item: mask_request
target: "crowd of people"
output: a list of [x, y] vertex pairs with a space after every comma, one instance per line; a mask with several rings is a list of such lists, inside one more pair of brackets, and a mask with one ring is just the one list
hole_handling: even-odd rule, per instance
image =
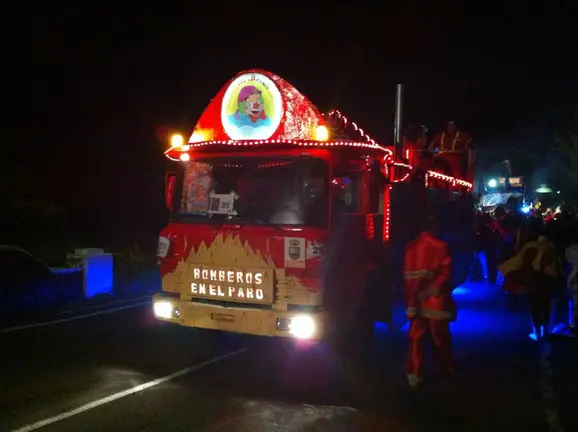
[[[478, 278], [485, 277], [491, 283], [501, 283], [510, 307], [514, 308], [522, 304], [521, 299], [528, 298], [533, 324], [532, 337], [538, 340], [548, 336], [553, 332], [551, 315], [562, 315], [551, 309], [552, 304], [563, 308], [568, 305], [565, 321], [556, 333], [571, 337], [576, 336], [576, 328], [578, 296], [578, 217], [570, 211], [555, 212], [549, 209], [543, 212], [531, 210], [527, 213], [500, 206], [492, 214], [479, 212], [477, 226], [478, 240], [477, 249], [478, 265], [476, 274]], [[479, 258], [486, 256], [487, 274], [482, 273]]]
[[[523, 212], [517, 199], [511, 199], [503, 206], [499, 206], [491, 212], [480, 210], [476, 215], [477, 242], [474, 267], [469, 279], [501, 285], [510, 308], [529, 308], [533, 327], [531, 336], [536, 342], [551, 336], [553, 329], [553, 314], [562, 324], [555, 329], [556, 334], [572, 338], [578, 336], [578, 215], [570, 211], [537, 210], [528, 208]], [[453, 373], [450, 323], [456, 319], [457, 306], [452, 297], [452, 257], [449, 246], [442, 238], [438, 218], [430, 215], [424, 223], [421, 234], [408, 244], [404, 257], [404, 269], [406, 313], [409, 323], [409, 350], [406, 368], [406, 376], [411, 387], [418, 387], [423, 381], [425, 339], [431, 340], [433, 358], [439, 373], [444, 375]], [[405, 134], [404, 144], [409, 164], [417, 168], [418, 173], [432, 169], [469, 180], [473, 178], [474, 144], [470, 136], [458, 128], [455, 122], [449, 121], [446, 130], [436, 135], [431, 144], [427, 145], [426, 128], [418, 125]], [[437, 151], [437, 166], [433, 165], [431, 153], [423, 150]]]
[[[533, 324], [532, 338], [537, 341], [550, 336], [552, 329], [551, 306], [557, 299], [559, 304], [568, 305], [563, 322], [556, 330], [556, 334], [572, 338], [577, 335], [578, 306], [578, 217], [571, 212], [533, 211], [524, 214], [514, 206], [505, 207], [499, 206], [491, 213], [480, 211], [477, 215], [477, 254], [472, 279], [484, 280], [501, 285], [512, 308], [528, 304]], [[450, 323], [456, 319], [456, 305], [452, 297], [451, 271], [452, 259], [448, 245], [440, 239], [438, 219], [430, 216], [424, 225], [421, 234], [407, 245], [404, 258], [405, 295], [407, 306], [406, 314], [409, 321], [409, 350], [406, 368], [408, 382], [411, 387], [418, 387], [423, 382], [424, 358], [424, 342], [428, 334], [432, 343], [433, 355], [438, 371], [442, 374], [452, 373]]]

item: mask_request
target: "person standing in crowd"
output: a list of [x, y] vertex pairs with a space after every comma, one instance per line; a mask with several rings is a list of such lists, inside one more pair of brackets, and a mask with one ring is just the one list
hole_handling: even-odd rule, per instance
[[526, 243], [532, 241], [536, 241], [540, 235], [544, 232], [544, 226], [543, 222], [534, 209], [531, 209], [527, 217], [526, 222], [526, 233], [525, 237]]
[[[505, 278], [504, 288], [509, 291], [516, 289], [516, 294], [524, 293], [528, 294], [533, 325], [532, 339], [539, 340], [547, 336], [550, 331], [550, 311], [552, 298], [556, 288], [561, 270], [555, 247], [545, 236], [540, 236], [537, 241], [528, 243], [521, 252], [514, 257], [500, 265], [499, 269]], [[524, 289], [516, 288], [520, 286]]]
[[572, 287], [575, 283], [572, 273], [574, 267], [573, 246], [578, 244], [576, 236], [576, 231], [575, 222], [568, 208], [558, 209], [553, 219], [547, 224], [551, 233], [551, 238], [556, 247], [557, 253], [562, 261], [562, 266], [566, 280], [560, 284], [560, 289], [556, 291], [553, 303], [553, 316], [557, 324], [552, 332], [558, 336], [574, 337], [574, 333], [569, 326], [571, 311], [573, 306]]
[[489, 283], [496, 283], [498, 278], [498, 265], [515, 255], [515, 245], [516, 235], [512, 219], [504, 209], [503, 207], [499, 206], [494, 210], [494, 218], [491, 223], [490, 228], [487, 254], [488, 276]]
[[551, 321], [550, 316], [552, 299], [557, 290], [562, 272], [560, 261], [557, 255], [555, 245], [544, 236], [540, 236], [535, 244], [538, 251], [537, 257], [534, 261], [534, 269], [536, 273], [535, 283], [530, 286], [530, 306], [532, 310], [532, 316], [534, 324], [534, 333], [538, 339], [549, 335], [551, 330]]
[[408, 382], [411, 387], [417, 387], [423, 380], [424, 356], [424, 340], [429, 334], [433, 343], [434, 357], [438, 370], [443, 374], [452, 373], [451, 343], [450, 322], [455, 320], [456, 306], [451, 294], [453, 289], [451, 285], [451, 258], [448, 245], [437, 237], [437, 221], [435, 217], [429, 217], [424, 229], [418, 237], [409, 243], [405, 251], [404, 265], [405, 294], [407, 306], [406, 314], [410, 321], [409, 334], [410, 343], [406, 370]]
[[[501, 232], [499, 229], [499, 223], [497, 223], [497, 219], [493, 219], [491, 215], [487, 215], [489, 222], [489, 228], [487, 233], [486, 256], [488, 271], [488, 283], [494, 284], [497, 282], [498, 272], [497, 268], [500, 263], [499, 259], [501, 247]], [[493, 217], [498, 217], [495, 213]]]
[[497, 265], [496, 258], [492, 262], [492, 258], [497, 256], [496, 248], [496, 244], [493, 233], [491, 231], [493, 220], [491, 216], [487, 213], [481, 213], [478, 228], [480, 235], [481, 250], [483, 251], [483, 255], [485, 266], [484, 279], [492, 283], [496, 281], [497, 277]]
[[568, 309], [568, 323], [563, 332], [565, 336], [576, 337], [578, 334], [578, 260], [578, 245], [571, 245], [566, 250], [566, 259], [569, 265], [569, 275], [567, 279]]
[[499, 239], [499, 243], [498, 262], [500, 263], [513, 257], [516, 253], [516, 249], [518, 238], [517, 234], [518, 232], [514, 215], [505, 211], [503, 207], [499, 206], [495, 211], [495, 216], [496, 218], [493, 225], [492, 230], [498, 233]]
[[483, 281], [486, 279], [485, 262], [485, 257], [484, 255], [486, 248], [485, 244], [487, 240], [487, 233], [489, 226], [486, 222], [485, 214], [480, 211], [476, 211], [474, 217], [475, 234], [474, 257], [471, 271], [470, 280], [476, 282]]

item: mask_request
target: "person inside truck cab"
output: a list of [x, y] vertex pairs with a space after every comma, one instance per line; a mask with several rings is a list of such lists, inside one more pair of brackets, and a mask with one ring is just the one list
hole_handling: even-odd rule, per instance
[[313, 226], [320, 226], [326, 223], [327, 216], [326, 177], [324, 177], [313, 175], [304, 179], [301, 197], [302, 210], [308, 225]]
[[276, 209], [277, 209], [269, 218], [268, 222], [274, 224], [285, 225], [299, 225], [304, 223], [304, 218], [298, 197], [294, 196], [295, 197], [285, 197], [277, 202]]
[[332, 179], [332, 193], [333, 199], [332, 206], [334, 214], [353, 213], [355, 211], [352, 180], [348, 177], [341, 177]]
[[275, 206], [276, 210], [269, 218], [269, 222], [275, 224], [289, 224], [294, 225], [305, 224], [313, 226], [318, 226], [322, 224], [326, 215], [322, 208], [326, 206], [325, 191], [325, 180], [321, 177], [310, 177], [303, 180], [301, 187], [297, 187], [297, 191], [291, 195], [281, 194]]

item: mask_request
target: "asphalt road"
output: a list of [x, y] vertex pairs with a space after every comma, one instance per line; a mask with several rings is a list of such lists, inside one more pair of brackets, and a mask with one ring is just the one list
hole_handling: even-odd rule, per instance
[[403, 372], [406, 344], [406, 332], [377, 327], [372, 349], [365, 356], [337, 352], [324, 345], [298, 346], [291, 342], [198, 331], [155, 322], [148, 304], [140, 300], [65, 313], [53, 318], [60, 321], [44, 325], [0, 330], [0, 353], [2, 364], [0, 386], [0, 431], [396, 431], [565, 431], [578, 430], [572, 403], [560, 404], [558, 395], [569, 397], [552, 361], [554, 357], [528, 339], [527, 318], [523, 313], [508, 313], [496, 289], [477, 284], [459, 292], [460, 316], [454, 327], [455, 351], [460, 373], [448, 382], [432, 377], [420, 390], [410, 390], [405, 383]]

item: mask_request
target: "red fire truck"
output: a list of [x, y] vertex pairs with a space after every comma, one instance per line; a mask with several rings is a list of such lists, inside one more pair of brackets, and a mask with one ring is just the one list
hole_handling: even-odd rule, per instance
[[[379, 145], [355, 124], [336, 111], [323, 115], [307, 98], [281, 77], [266, 71], [256, 69], [241, 72], [225, 85], [202, 114], [187, 144], [176, 135], [165, 155], [175, 163], [175, 171], [166, 175], [166, 204], [171, 214], [169, 224], [160, 232], [158, 255], [162, 277], [162, 292], [154, 297], [154, 313], [158, 319], [185, 326], [257, 335], [317, 340], [353, 328], [367, 329], [383, 317], [388, 306], [387, 293], [399, 278], [403, 248], [429, 205], [441, 210], [448, 223], [449, 238], [461, 239], [471, 218], [470, 183], [430, 171], [418, 176], [412, 166], [394, 160], [394, 148]], [[350, 139], [347, 131], [357, 135], [357, 139]]]

